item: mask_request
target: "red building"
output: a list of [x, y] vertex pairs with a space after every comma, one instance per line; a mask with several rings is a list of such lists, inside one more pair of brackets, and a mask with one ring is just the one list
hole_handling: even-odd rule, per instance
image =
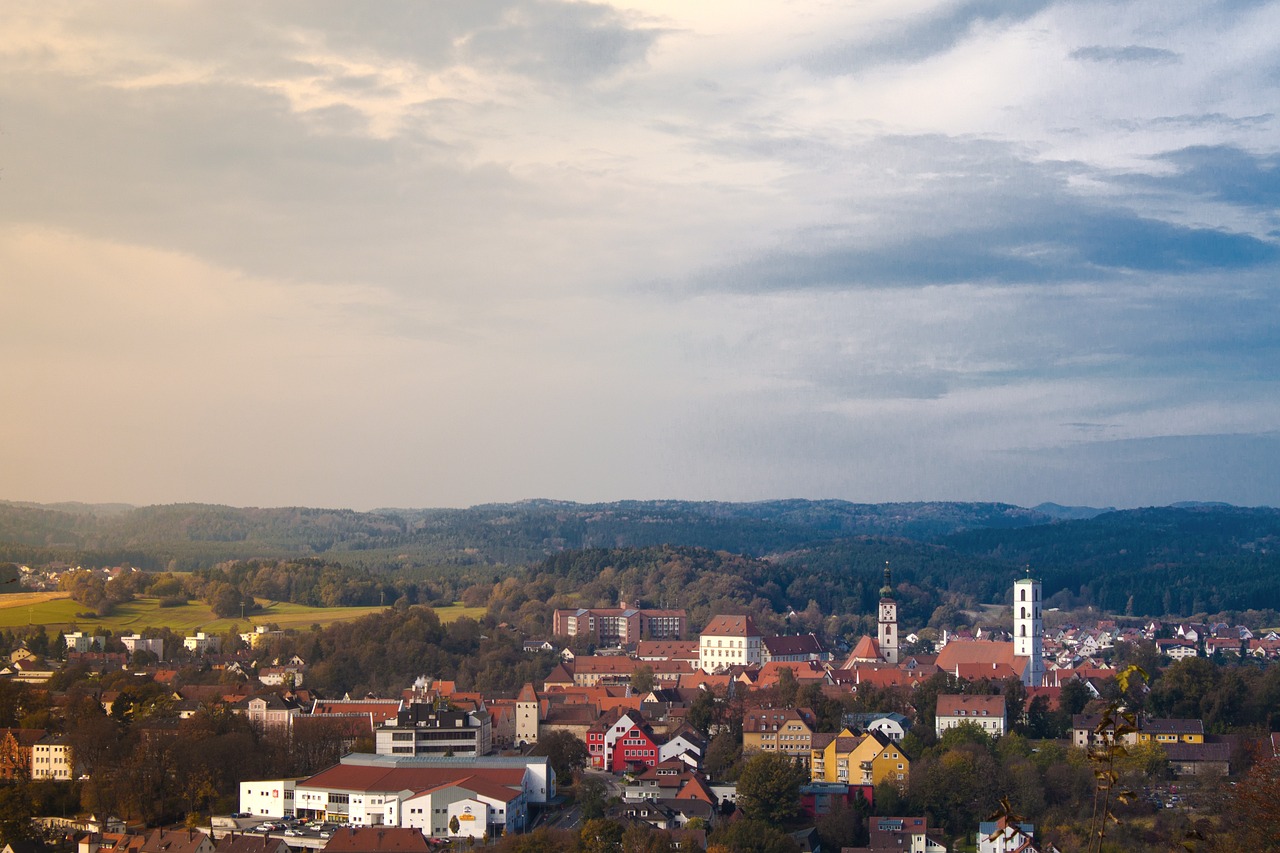
[[639, 711], [628, 710], [619, 714], [608, 714], [588, 729], [587, 744], [591, 767], [618, 773], [634, 768], [655, 767], [659, 760], [659, 741]]

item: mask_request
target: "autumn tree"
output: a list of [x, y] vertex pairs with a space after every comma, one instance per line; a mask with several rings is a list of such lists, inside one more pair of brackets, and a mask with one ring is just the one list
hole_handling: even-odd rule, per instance
[[776, 753], [761, 752], [753, 755], [745, 761], [738, 779], [737, 802], [748, 818], [774, 825], [786, 823], [794, 818], [799, 808], [799, 788], [809, 780], [805, 768], [788, 756]]

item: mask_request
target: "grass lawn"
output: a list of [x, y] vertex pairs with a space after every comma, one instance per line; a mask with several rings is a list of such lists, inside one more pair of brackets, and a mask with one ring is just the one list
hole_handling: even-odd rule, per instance
[[[324, 608], [279, 602], [270, 603], [243, 619], [218, 619], [206, 605], [198, 601], [176, 607], [160, 608], [157, 599], [143, 598], [118, 606], [112, 616], [80, 618], [75, 616], [85, 608], [62, 593], [17, 593], [0, 596], [0, 628], [12, 628], [35, 624], [66, 629], [76, 626], [83, 628], [100, 626], [116, 634], [136, 632], [149, 627], [167, 627], [178, 633], [188, 633], [200, 630], [212, 633], [222, 633], [235, 624], [245, 630], [254, 625], [276, 624], [281, 628], [308, 629], [313, 623], [323, 626], [342, 621], [348, 621], [387, 609], [381, 606]], [[454, 605], [435, 609], [442, 622], [449, 622], [463, 615], [478, 618], [484, 614], [485, 608]]]

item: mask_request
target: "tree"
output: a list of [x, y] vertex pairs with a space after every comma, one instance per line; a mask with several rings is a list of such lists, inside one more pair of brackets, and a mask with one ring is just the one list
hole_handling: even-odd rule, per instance
[[608, 793], [608, 788], [604, 781], [597, 777], [588, 775], [581, 778], [577, 784], [576, 801], [582, 812], [582, 817], [587, 820], [603, 817]]
[[786, 823], [795, 817], [799, 807], [799, 789], [809, 779], [803, 766], [783, 754], [762, 752], [751, 756], [744, 764], [738, 780], [737, 802], [749, 819], [756, 820], [772, 825]]
[[1280, 758], [1267, 754], [1270, 750], [1260, 749], [1253, 766], [1237, 787], [1234, 801], [1235, 823], [1243, 836], [1239, 841], [1250, 843], [1252, 847], [1242, 846], [1238, 849], [1275, 850], [1280, 849], [1280, 809], [1275, 808], [1280, 799]]
[[457, 835], [460, 831], [460, 822], [457, 815], [452, 815], [448, 823], [448, 827], [452, 835]]
[[655, 677], [653, 667], [647, 663], [642, 663], [634, 669], [631, 678], [631, 687], [636, 693], [643, 694], [648, 693], [654, 689]]
[[685, 720], [694, 728], [705, 736], [709, 735], [710, 728], [715, 720], [716, 708], [716, 696], [710, 691], [705, 689], [700, 691], [691, 705]]
[[709, 837], [708, 853], [714, 850], [732, 851], [730, 853], [799, 853], [800, 847], [796, 841], [775, 827], [764, 822], [750, 819], [743, 819], [724, 824]]
[[742, 747], [729, 730], [725, 729], [717, 733], [710, 741], [704, 761], [703, 767], [709, 778], [726, 781], [731, 781], [738, 775], [733, 771], [742, 756]]
[[794, 707], [799, 688], [799, 684], [792, 667], [782, 667], [779, 671], [776, 689], [779, 701], [784, 707], [790, 708]]
[[570, 732], [561, 730], [548, 733], [540, 738], [531, 752], [531, 755], [549, 757], [551, 765], [556, 774], [557, 778], [566, 782], [586, 767], [589, 757], [589, 753], [585, 744]]
[[580, 842], [580, 849], [585, 853], [615, 853], [620, 847], [624, 831], [622, 826], [614, 821], [602, 818], [596, 818], [585, 822], [579, 834]]

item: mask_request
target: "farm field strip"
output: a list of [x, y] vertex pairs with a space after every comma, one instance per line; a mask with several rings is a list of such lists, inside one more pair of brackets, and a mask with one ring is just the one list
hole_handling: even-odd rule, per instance
[[[133, 632], [148, 628], [167, 628], [180, 633], [199, 631], [223, 634], [234, 625], [246, 630], [256, 625], [274, 624], [283, 629], [294, 628], [305, 629], [314, 624], [325, 626], [336, 622], [349, 621], [388, 609], [380, 606], [342, 607], [318, 607], [280, 602], [269, 602], [261, 609], [243, 618], [220, 619], [203, 603], [195, 602], [173, 607], [160, 608], [158, 599], [141, 598], [118, 605], [111, 616], [78, 617], [85, 607], [61, 592], [19, 593], [0, 595], [0, 628], [16, 628], [34, 624], [62, 629], [102, 627], [116, 634]], [[440, 620], [446, 623], [465, 615], [476, 619], [484, 614], [485, 608], [454, 605], [435, 609]]]

